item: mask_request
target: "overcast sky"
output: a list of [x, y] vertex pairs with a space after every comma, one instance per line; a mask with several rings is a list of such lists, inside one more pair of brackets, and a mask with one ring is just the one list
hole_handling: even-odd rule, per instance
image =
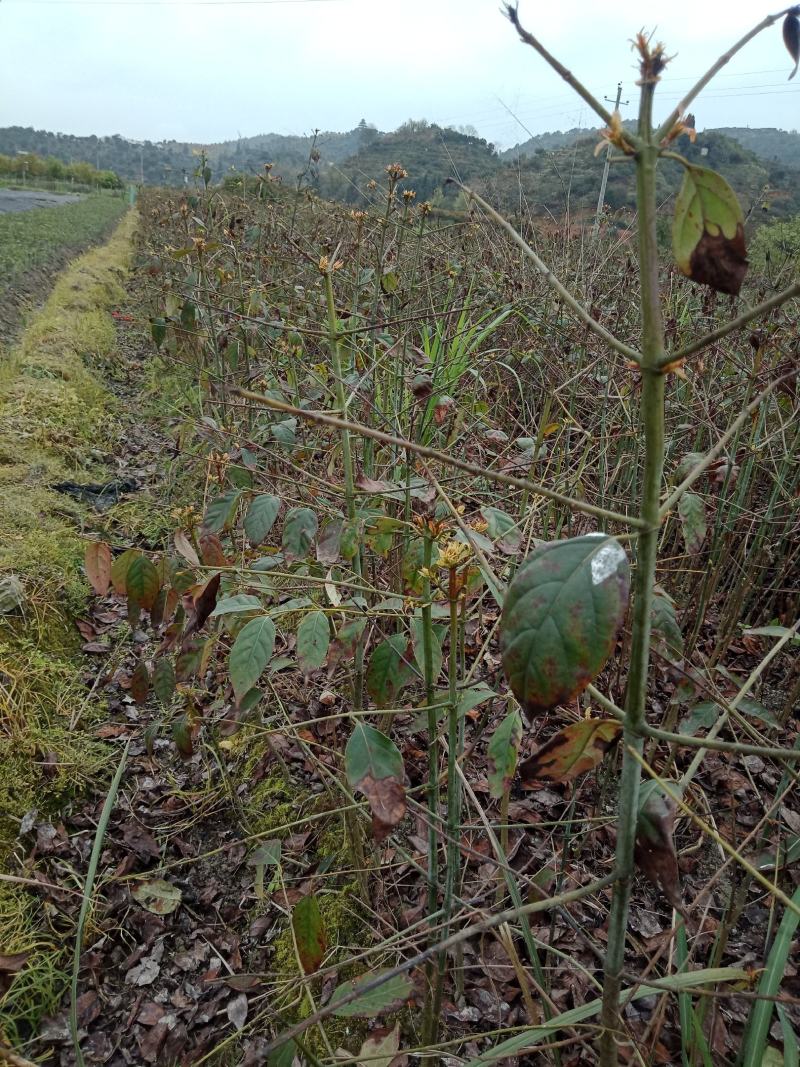
[[[482, 136], [504, 148], [542, 131], [593, 124], [588, 110], [530, 49], [519, 42], [495, 0], [163, 0], [0, 0], [0, 126], [19, 125], [77, 134], [118, 134], [135, 139], [171, 139], [207, 143], [265, 132], [294, 133], [351, 129], [362, 118], [386, 131], [409, 118], [424, 118], [445, 125], [473, 124]], [[777, 5], [750, 0], [614, 0], [604, 5], [592, 0], [520, 0], [521, 19], [596, 95], [613, 95], [618, 81], [623, 82], [623, 100], [635, 100], [635, 68], [629, 40], [640, 28], [653, 29], [674, 56], [660, 87], [662, 114], [721, 52]], [[774, 126], [797, 130], [800, 81], [786, 82], [791, 66], [778, 25], [766, 31], [729, 64], [695, 107], [698, 127], [729, 125]]]

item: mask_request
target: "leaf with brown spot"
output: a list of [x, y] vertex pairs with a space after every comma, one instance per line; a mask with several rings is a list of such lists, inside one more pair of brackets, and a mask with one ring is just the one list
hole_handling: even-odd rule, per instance
[[87, 545], [85, 553], [85, 567], [87, 576], [92, 587], [98, 596], [104, 596], [108, 591], [111, 581], [112, 556], [108, 543], [97, 541]]
[[527, 786], [544, 782], [566, 782], [598, 766], [608, 751], [618, 740], [622, 727], [616, 720], [586, 719], [561, 729], [519, 766], [523, 785]]
[[399, 1049], [400, 1037], [400, 1024], [396, 1023], [394, 1028], [382, 1027], [373, 1029], [364, 1040], [358, 1054], [359, 1067], [390, 1067]]
[[180, 888], [162, 879], [153, 879], [138, 883], [131, 891], [131, 895], [148, 911], [158, 915], [166, 915], [178, 910], [182, 900], [182, 892]]
[[[677, 807], [675, 802], [656, 781], [650, 781], [643, 784], [640, 792], [635, 851], [635, 860], [641, 871], [651, 883], [662, 890], [672, 906], [683, 915], [677, 857], [673, 840], [673, 833]], [[671, 783], [671, 788], [678, 792], [678, 783]]]
[[616, 635], [626, 614], [629, 588], [629, 564], [624, 550], [615, 538], [598, 533], [545, 544], [535, 549], [521, 565], [508, 589], [501, 616], [500, 645], [503, 666], [515, 697], [531, 715], [542, 712], [577, 696], [597, 677], [615, 647]]
[[748, 267], [744, 237], [744, 217], [736, 195], [724, 178], [712, 170], [686, 164], [683, 182], [676, 201], [672, 235], [675, 260], [681, 272], [698, 283], [707, 284], [716, 291], [738, 295]]
[[345, 749], [345, 771], [351, 788], [362, 792], [369, 802], [373, 818], [373, 833], [377, 842], [385, 839], [391, 829], [403, 819], [406, 809], [404, 778], [404, 767], [401, 753], [391, 739], [366, 723], [358, 721]]
[[516, 769], [519, 749], [522, 737], [522, 721], [518, 710], [515, 706], [496, 728], [487, 746], [489, 791], [492, 797], [500, 799], [509, 787]]

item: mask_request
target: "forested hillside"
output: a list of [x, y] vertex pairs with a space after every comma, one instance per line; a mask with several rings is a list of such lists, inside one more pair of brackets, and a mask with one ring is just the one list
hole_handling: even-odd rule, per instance
[[[474, 132], [461, 132], [421, 120], [406, 122], [393, 132], [383, 133], [362, 119], [351, 131], [297, 136], [267, 134], [200, 147], [175, 141], [137, 143], [120, 137], [78, 137], [19, 127], [0, 129], [0, 151], [10, 156], [28, 151], [69, 163], [84, 159], [100, 169], [111, 169], [125, 179], [156, 185], [192, 184], [204, 153], [213, 183], [235, 180], [238, 175], [262, 175], [265, 162], [272, 164], [271, 175], [292, 188], [298, 183], [323, 197], [361, 206], [371, 200], [369, 182], [392, 163], [399, 162], [407, 173], [397, 190], [413, 189], [417, 200], [455, 202], [455, 192], [443, 192], [443, 182], [453, 176], [487, 193], [504, 211], [526, 210], [536, 215], [587, 214], [595, 209], [605, 155], [594, 156], [598, 132], [582, 129], [541, 134], [502, 153]], [[800, 211], [800, 135], [767, 129], [732, 129], [701, 132], [694, 146], [684, 139], [679, 148], [692, 162], [709, 167], [723, 167], [753, 221], [788, 217]], [[605, 202], [613, 212], [630, 208], [633, 201], [633, 169], [623, 164], [611, 166]], [[663, 160], [658, 175], [658, 191], [663, 201], [676, 191], [680, 176], [678, 165]]]

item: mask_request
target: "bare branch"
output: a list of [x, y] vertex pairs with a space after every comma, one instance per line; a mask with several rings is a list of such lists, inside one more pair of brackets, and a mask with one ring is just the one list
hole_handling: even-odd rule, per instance
[[689, 91], [657, 131], [654, 138], [656, 143], [661, 141], [672, 129], [675, 124], [688, 109], [694, 100], [706, 86], [716, 75], [743, 47], [764, 30], [770, 27], [786, 15], [790, 7], [776, 14], [767, 17], [746, 34], [716, 61], [713, 65]]
[[754, 319], [776, 308], [781, 306], [789, 300], [800, 295], [800, 279], [784, 290], [758, 305], [749, 309], [734, 319], [715, 330], [704, 335], [678, 351], [664, 356], [660, 365], [665, 366], [676, 361], [685, 359], [693, 355], [733, 332], [741, 328]]
[[523, 42], [533, 48], [570, 86], [595, 112], [609, 127], [612, 122], [612, 115], [583, 85], [580, 81], [551, 54], [544, 47], [535, 37], [522, 27], [519, 20], [518, 11], [518, 5], [508, 3], [505, 8], [505, 12]]
[[641, 364], [641, 354], [635, 349], [622, 342], [592, 318], [588, 311], [583, 307], [508, 221], [485, 200], [472, 190], [455, 179], [450, 178], [446, 180], [461, 189], [470, 199], [474, 200], [489, 217], [510, 236], [512, 240], [525, 254], [578, 318], [611, 348], [629, 360]]

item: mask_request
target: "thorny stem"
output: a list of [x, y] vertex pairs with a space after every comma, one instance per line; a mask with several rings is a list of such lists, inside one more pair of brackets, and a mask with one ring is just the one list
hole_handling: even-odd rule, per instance
[[651, 71], [652, 58], [646, 52], [641, 59], [643, 72], [638, 131], [641, 145], [636, 154], [642, 349], [642, 389], [640, 407], [640, 426], [644, 433], [645, 453], [639, 516], [645, 525], [637, 541], [632, 636], [625, 704], [624, 749], [620, 786], [615, 867], [615, 884], [609, 921], [599, 1050], [601, 1067], [617, 1067], [618, 1055], [615, 1033], [620, 1027], [619, 1008], [627, 924], [632, 879], [641, 770], [637, 758], [643, 750], [642, 730], [647, 690], [652, 603], [660, 522], [659, 510], [664, 454], [664, 376], [658, 367], [665, 351], [659, 289], [655, 183], [658, 148], [652, 137], [652, 107], [657, 75]]
[[[324, 270], [324, 281], [330, 337], [330, 349], [337, 405], [343, 414], [346, 409], [340, 339], [338, 335], [338, 318], [336, 314], [332, 278], [332, 266]], [[361, 825], [355, 812], [349, 810], [345, 815], [345, 824], [352, 849], [354, 862], [359, 871], [360, 887], [365, 900], [368, 895], [368, 883]], [[345, 504], [348, 520], [353, 523], [356, 515], [354, 474], [349, 431], [343, 428], [341, 432], [342, 454], [343, 459]], [[353, 711], [358, 713], [363, 709], [364, 651], [363, 638], [358, 638], [354, 652]], [[362, 563], [360, 549], [355, 555], [352, 562], [353, 570], [360, 584], [362, 577]]]
[[[443, 904], [443, 930], [442, 939], [446, 942], [450, 933], [457, 873], [460, 869], [460, 845], [461, 785], [456, 771], [459, 741], [458, 694], [458, 610], [459, 592], [457, 568], [451, 567], [448, 572], [448, 591], [450, 612], [448, 680], [449, 684], [448, 725], [448, 753], [446, 831], [447, 835], [445, 877]], [[447, 955], [443, 951], [439, 957], [433, 999], [433, 1013], [437, 1021], [440, 1014], [445, 980]]]
[[[429, 819], [428, 834], [428, 913], [432, 916], [437, 913], [439, 872], [438, 853], [439, 763], [438, 714], [434, 698], [432, 642], [433, 638], [430, 572], [433, 542], [431, 531], [426, 523], [423, 544], [423, 605], [421, 610], [423, 627], [423, 661], [427, 708], [428, 764], [427, 798]], [[436, 1044], [438, 1036], [438, 1014], [434, 1009], [434, 996], [429, 996], [426, 1001], [425, 1017], [423, 1024], [423, 1040], [426, 1045]], [[438, 978], [438, 970], [433, 962], [429, 962], [426, 971], [428, 986], [431, 991]]]

